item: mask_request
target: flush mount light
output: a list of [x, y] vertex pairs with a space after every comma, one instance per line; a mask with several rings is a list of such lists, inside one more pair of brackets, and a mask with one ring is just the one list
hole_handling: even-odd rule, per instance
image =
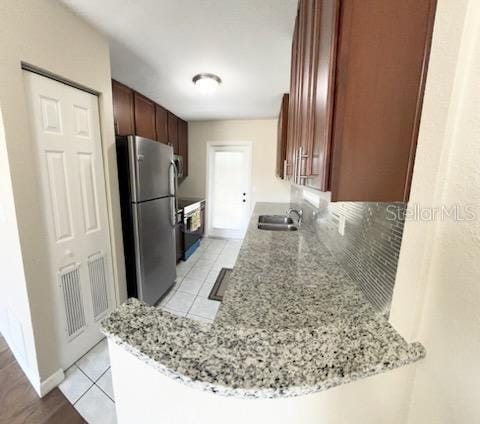
[[192, 81], [202, 94], [210, 94], [214, 92], [218, 87], [222, 81], [217, 75], [209, 73], [202, 73], [195, 75], [192, 79]]

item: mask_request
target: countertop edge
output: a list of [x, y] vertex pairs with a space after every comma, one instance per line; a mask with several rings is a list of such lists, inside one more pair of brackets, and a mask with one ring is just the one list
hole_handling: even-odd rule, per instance
[[[186, 375], [170, 369], [161, 363], [142, 351], [137, 347], [127, 342], [120, 336], [111, 332], [101, 324], [100, 330], [106, 337], [141, 361], [162, 374], [189, 387], [199, 390], [209, 392], [223, 396], [228, 397], [251, 399], [256, 399], [260, 398], [271, 399], [294, 397], [321, 392], [335, 387], [353, 382], [412, 364], [426, 357], [426, 351], [423, 345], [418, 342], [413, 342], [408, 344], [408, 349], [409, 357], [394, 363], [380, 363], [362, 372], [347, 375], [341, 378], [328, 378], [317, 384], [301, 386], [292, 386], [287, 388], [275, 389], [256, 388], [248, 389], [235, 388], [199, 380], [194, 380]], [[134, 302], [143, 303], [135, 299]], [[127, 303], [133, 301], [128, 299]]]

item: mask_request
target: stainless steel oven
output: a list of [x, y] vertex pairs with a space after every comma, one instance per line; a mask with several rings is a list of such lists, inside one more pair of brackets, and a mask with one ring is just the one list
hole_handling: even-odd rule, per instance
[[[205, 201], [193, 203], [184, 207], [183, 210], [182, 228], [184, 235], [184, 256], [189, 254], [189, 250], [197, 241], [203, 237], [204, 229], [204, 220], [205, 210], [204, 212], [205, 205]], [[200, 225], [196, 229], [192, 225], [192, 221], [196, 215], [200, 214]]]

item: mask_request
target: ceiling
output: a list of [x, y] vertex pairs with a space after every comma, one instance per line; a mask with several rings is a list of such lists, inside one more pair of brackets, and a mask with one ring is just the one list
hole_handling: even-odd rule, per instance
[[[273, 118], [279, 114], [281, 95], [289, 90], [290, 51], [297, 0], [78, 0], [61, 0], [68, 6], [109, 37], [110, 42], [112, 77], [149, 97], [186, 120]], [[191, 78], [202, 71], [218, 74], [224, 80], [219, 88], [213, 95], [205, 96], [196, 91]]]

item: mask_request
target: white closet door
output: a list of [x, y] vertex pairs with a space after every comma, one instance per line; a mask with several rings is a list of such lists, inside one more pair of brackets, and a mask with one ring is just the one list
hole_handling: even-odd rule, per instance
[[30, 109], [31, 125], [37, 148], [39, 176], [41, 180], [43, 202], [40, 206], [44, 215], [48, 236], [45, 247], [49, 251], [52, 280], [56, 297], [52, 305], [57, 314], [58, 332], [58, 346], [63, 368], [68, 367], [102, 338], [97, 322], [115, 305], [110, 245], [97, 97], [91, 94], [39, 75], [24, 70], [24, 76]]

